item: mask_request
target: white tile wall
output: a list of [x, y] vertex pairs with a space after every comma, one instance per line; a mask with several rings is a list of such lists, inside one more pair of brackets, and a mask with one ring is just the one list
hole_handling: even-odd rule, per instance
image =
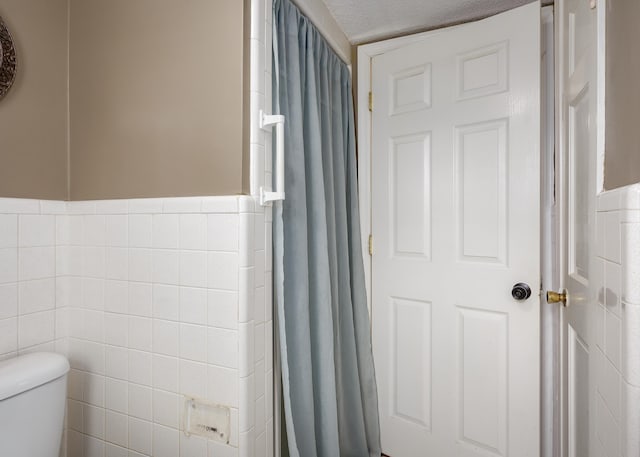
[[610, 457], [628, 457], [640, 455], [640, 355], [640, 185], [634, 185], [601, 194], [598, 198], [597, 227], [597, 280], [598, 302], [596, 306], [595, 319], [596, 348], [594, 354], [597, 377], [597, 390], [596, 409], [594, 413], [597, 442], [601, 454]]
[[65, 203], [45, 201], [0, 198], [0, 360], [31, 351], [44, 350], [54, 350], [63, 346], [66, 335], [66, 308], [56, 295], [56, 218], [65, 212]]
[[[242, 221], [253, 221], [253, 214], [240, 209], [256, 210], [251, 197], [197, 198], [133, 200], [126, 202], [72, 202], [68, 204], [68, 216], [60, 216], [59, 250], [69, 253], [68, 267], [59, 280], [63, 285], [57, 292], [69, 302], [70, 328], [68, 353], [71, 363], [68, 430], [68, 457], [96, 455], [188, 456], [243, 455], [241, 420], [246, 414], [240, 388], [246, 377], [241, 367], [243, 343], [239, 317], [244, 307], [253, 306], [252, 302], [241, 302], [240, 297], [249, 293], [242, 289], [254, 283], [240, 280], [245, 274], [239, 259], [253, 258], [244, 251], [245, 246], [252, 247], [254, 243], [240, 242], [246, 231]], [[196, 437], [187, 438], [181, 431], [184, 396], [195, 396], [229, 406], [232, 412], [230, 443], [226, 446]]]
[[[83, 202], [43, 202], [32, 200], [0, 199], [0, 359], [33, 350], [56, 350], [69, 356], [72, 367], [69, 377], [66, 452], [69, 457], [150, 456], [192, 457], [254, 455], [254, 429], [263, 441], [266, 419], [261, 409], [254, 406], [269, 403], [271, 389], [263, 356], [269, 343], [264, 335], [265, 315], [264, 277], [253, 278], [256, 271], [265, 276], [265, 212], [249, 197], [217, 197]], [[181, 433], [184, 395], [204, 398], [231, 407], [231, 432], [229, 446]], [[254, 340], [257, 333], [263, 344]], [[260, 455], [266, 455], [266, 443]]]

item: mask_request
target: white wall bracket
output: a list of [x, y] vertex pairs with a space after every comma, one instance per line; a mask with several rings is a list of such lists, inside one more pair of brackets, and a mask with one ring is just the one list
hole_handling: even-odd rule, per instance
[[265, 114], [263, 110], [260, 110], [260, 128], [267, 130], [275, 125], [276, 127], [276, 165], [275, 169], [276, 175], [276, 186], [275, 191], [270, 191], [263, 187], [260, 188], [260, 202], [261, 206], [266, 206], [275, 201], [280, 201], [285, 199], [284, 184], [284, 125], [285, 119], [283, 115], [271, 115]]

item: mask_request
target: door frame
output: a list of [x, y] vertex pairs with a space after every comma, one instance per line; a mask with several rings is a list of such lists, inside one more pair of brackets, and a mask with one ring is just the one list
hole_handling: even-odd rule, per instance
[[[358, 46], [357, 51], [357, 84], [356, 103], [357, 109], [358, 183], [362, 251], [365, 274], [365, 281], [369, 314], [372, 312], [372, 258], [370, 248], [375, 249], [375, 239], [370, 245], [370, 236], [372, 232], [372, 190], [371, 185], [372, 163], [372, 113], [369, 109], [372, 84], [372, 59], [377, 56], [465, 25], [457, 25]], [[552, 387], [546, 394], [541, 383], [540, 426], [541, 457], [561, 457], [558, 453], [562, 445], [562, 433], [557, 433], [558, 422], [556, 418], [558, 410], [557, 399], [560, 398], [561, 380], [560, 353], [558, 333], [560, 322], [559, 313], [552, 313], [542, 305], [545, 293], [540, 293], [541, 326], [541, 363], [540, 373], [543, 377], [545, 359], [551, 361], [547, 365], [547, 372], [551, 371], [547, 378], [552, 377]], [[550, 214], [555, 215], [555, 202], [549, 207], [543, 199], [544, 189], [554, 188], [555, 178], [551, 169], [551, 176], [545, 176], [544, 162], [554, 163], [554, 123], [555, 103], [558, 86], [546, 88], [546, 93], [542, 91], [545, 87], [544, 80], [557, 83], [557, 74], [555, 70], [558, 57], [554, 40], [543, 40], [541, 54], [555, 56], [555, 60], [543, 60], [541, 70], [541, 97], [545, 99], [541, 105], [541, 130], [545, 136], [541, 142], [541, 223], [543, 227]], [[547, 253], [555, 249], [557, 230], [553, 230], [545, 238], [541, 230], [541, 280], [552, 273], [553, 268], [545, 268], [545, 264], [555, 264], [556, 259], [547, 259]], [[541, 11], [541, 35], [546, 35], [548, 26], [554, 29], [554, 17], [553, 6], [542, 6]], [[549, 109], [542, 110], [545, 103]], [[551, 224], [557, 224], [555, 217]], [[375, 106], [375, 98], [371, 101]], [[551, 134], [551, 141], [547, 140]], [[542, 327], [546, 323], [546, 329]]]

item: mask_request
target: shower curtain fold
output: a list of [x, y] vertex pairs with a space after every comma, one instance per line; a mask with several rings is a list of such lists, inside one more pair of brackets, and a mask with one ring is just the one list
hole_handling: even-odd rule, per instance
[[314, 27], [289, 0], [274, 0], [274, 104], [285, 117], [285, 178], [286, 200], [274, 206], [274, 288], [283, 378], [283, 395], [290, 456], [295, 457], [380, 457], [378, 406], [360, 239], [356, 174], [354, 115], [350, 72]]

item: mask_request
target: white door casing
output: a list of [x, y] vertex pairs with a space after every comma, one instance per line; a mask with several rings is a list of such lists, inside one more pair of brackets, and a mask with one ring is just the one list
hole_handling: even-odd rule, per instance
[[596, 52], [597, 47], [596, 11], [589, 0], [562, 0], [557, 3], [557, 85], [558, 89], [557, 102], [557, 187], [559, 194], [560, 287], [566, 289], [568, 307], [564, 309], [561, 326], [563, 438], [562, 457], [584, 457], [596, 455], [593, 428], [595, 378], [592, 345], [594, 338], [591, 315], [595, 297], [593, 289], [594, 268], [595, 224], [595, 199], [597, 192], [596, 162], [597, 134], [596, 124], [598, 99], [597, 68]]
[[[374, 101], [371, 140], [371, 224], [374, 241], [371, 276], [373, 345], [379, 392], [383, 451], [393, 457], [436, 456], [539, 456], [539, 401], [540, 173], [540, 5], [536, 2], [487, 19], [398, 41], [399, 46], [370, 60]], [[533, 295], [526, 301], [515, 301], [510, 294], [513, 284], [528, 283]]]

